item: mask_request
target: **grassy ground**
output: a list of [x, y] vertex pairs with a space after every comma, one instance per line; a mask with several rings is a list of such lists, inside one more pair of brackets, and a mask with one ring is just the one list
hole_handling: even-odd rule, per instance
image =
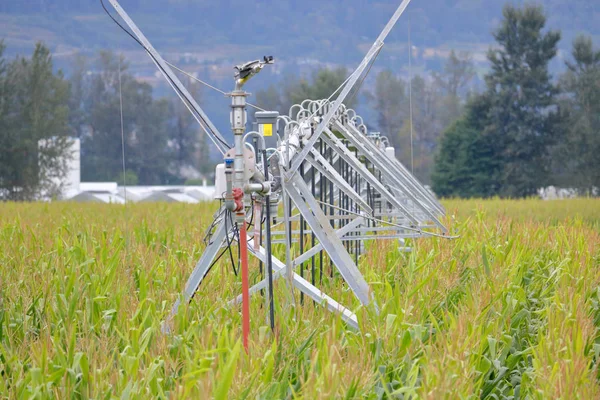
[[[258, 297], [252, 302], [252, 346], [248, 357], [240, 347], [240, 310], [223, 307], [221, 302], [239, 291], [240, 285], [226, 262], [218, 263], [189, 307], [183, 307], [176, 319], [174, 336], [161, 335], [160, 326], [202, 251], [204, 230], [211, 221], [215, 205], [150, 205], [120, 206], [65, 204], [0, 204], [0, 396], [8, 398], [207, 398], [433, 398], [599, 398], [600, 390], [596, 361], [600, 355], [600, 202], [596, 200], [547, 201], [484, 201], [446, 201], [448, 225], [461, 236], [454, 242], [436, 238], [416, 241], [413, 254], [399, 253], [394, 242], [370, 243], [359, 265], [375, 294], [381, 313], [360, 307], [338, 278], [330, 279], [326, 264], [322, 287], [344, 304], [353, 304], [359, 316], [361, 333], [350, 330], [337, 318], [309, 301], [294, 306], [282, 281], [277, 284], [277, 332], [273, 338], [267, 327], [262, 299]], [[258, 268], [253, 264], [251, 280], [258, 280]]]

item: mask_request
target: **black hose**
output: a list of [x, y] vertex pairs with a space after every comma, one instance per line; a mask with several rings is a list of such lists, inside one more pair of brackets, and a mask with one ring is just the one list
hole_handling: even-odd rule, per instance
[[[268, 277], [269, 312], [270, 314], [270, 325], [273, 332], [275, 328], [274, 303], [273, 284], [273, 273], [271, 249], [271, 220], [270, 199], [270, 195], [265, 196], [266, 230], [266, 242], [265, 246], [266, 260], [266, 266]], [[267, 158], [266, 149], [262, 150], [265, 175], [268, 179], [268, 160]]]

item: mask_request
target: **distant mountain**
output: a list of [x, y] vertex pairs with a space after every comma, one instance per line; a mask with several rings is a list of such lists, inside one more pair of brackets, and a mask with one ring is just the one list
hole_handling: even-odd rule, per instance
[[[391, 15], [401, 0], [304, 0], [300, 1], [266, 0], [251, 1], [233, 0], [122, 0], [121, 4], [160, 50], [174, 57], [202, 64], [232, 63], [269, 53], [295, 64], [309, 63], [356, 64]], [[0, 38], [5, 38], [11, 52], [28, 53], [36, 40], [42, 40], [52, 48], [58, 58], [67, 57], [75, 52], [89, 53], [102, 48], [136, 50], [135, 46], [105, 15], [98, 0], [28, 0], [0, 2]], [[379, 61], [379, 65], [396, 66], [406, 61], [408, 23], [410, 19], [413, 42], [420, 49], [419, 58], [423, 69], [437, 69], [450, 48], [469, 51], [481, 60], [492, 41], [491, 32], [501, 19], [502, 0], [414, 0], [390, 37]], [[548, 27], [563, 31], [562, 49], [568, 50], [573, 37], [579, 33], [591, 34], [600, 42], [600, 0], [547, 0], [542, 2], [548, 17]]]
[[[269, 55], [276, 56], [276, 64], [246, 86], [252, 92], [292, 75], [305, 74], [319, 66], [345, 66], [351, 69], [356, 66], [399, 4], [401, 0], [255, 0], [120, 0], [121, 5], [136, 22], [164, 57], [225, 90], [232, 89], [232, 68], [235, 64]], [[102, 48], [124, 53], [134, 74], [156, 86], [158, 94], [172, 94], [145, 53], [105, 15], [99, 0], [40, 0], [0, 1], [0, 38], [4, 38], [8, 46], [7, 54], [30, 54], [36, 41], [43, 41], [52, 49], [56, 65], [68, 73], [75, 53], [93, 56]], [[470, 52], [482, 73], [487, 69], [486, 53], [493, 41], [492, 32], [502, 18], [503, 0], [413, 0], [390, 36], [371, 73], [364, 85], [367, 89], [372, 86], [374, 75], [383, 68], [390, 68], [406, 77], [408, 61], [408, 39], [409, 23], [412, 37], [414, 74], [440, 69], [451, 49]], [[581, 32], [591, 36], [600, 45], [600, 0], [544, 0], [543, 5], [548, 18], [548, 28], [562, 30], [561, 51], [553, 66], [556, 72], [565, 69], [562, 59], [568, 56], [573, 38]], [[202, 104], [221, 130], [228, 130], [228, 105], [223, 96], [206, 90], [203, 95]], [[357, 108], [373, 120], [372, 110], [367, 106]], [[524, 4], [525, 0], [515, 0], [512, 4]], [[104, 0], [109, 10], [114, 13], [108, 1]]]

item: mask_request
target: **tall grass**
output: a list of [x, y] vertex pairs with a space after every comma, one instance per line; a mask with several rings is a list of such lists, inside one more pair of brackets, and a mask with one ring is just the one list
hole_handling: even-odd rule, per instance
[[[263, 297], [257, 296], [251, 304], [252, 342], [249, 356], [240, 347], [240, 309], [226, 307], [224, 302], [240, 291], [240, 283], [225, 260], [217, 264], [190, 305], [181, 309], [175, 320], [175, 334], [167, 336], [160, 334], [160, 322], [166, 317], [204, 247], [203, 238], [216, 206], [211, 204], [193, 206], [162, 204], [126, 206], [66, 204], [0, 204], [0, 394], [6, 398], [365, 398], [595, 398], [599, 397], [600, 317], [600, 201], [584, 199], [552, 202], [533, 200], [447, 201], [448, 223], [461, 237], [453, 242], [435, 238], [413, 242], [414, 253], [401, 253], [393, 241], [370, 242], [359, 264], [376, 297], [381, 313], [360, 306], [339, 279], [324, 277], [323, 289], [345, 304], [351, 304], [359, 316], [361, 331], [355, 332], [314, 302], [291, 302], [285, 282], [276, 282], [276, 335], [268, 330]], [[252, 264], [251, 280], [259, 281], [258, 265]]]

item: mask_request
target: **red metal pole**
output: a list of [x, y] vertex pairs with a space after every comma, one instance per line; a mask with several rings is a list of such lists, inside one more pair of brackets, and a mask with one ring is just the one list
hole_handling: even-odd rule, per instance
[[249, 347], [250, 316], [249, 305], [249, 278], [248, 263], [247, 240], [246, 225], [244, 221], [240, 230], [240, 244], [241, 269], [242, 281], [242, 317], [243, 339], [243, 344], [247, 354], [248, 353]]

